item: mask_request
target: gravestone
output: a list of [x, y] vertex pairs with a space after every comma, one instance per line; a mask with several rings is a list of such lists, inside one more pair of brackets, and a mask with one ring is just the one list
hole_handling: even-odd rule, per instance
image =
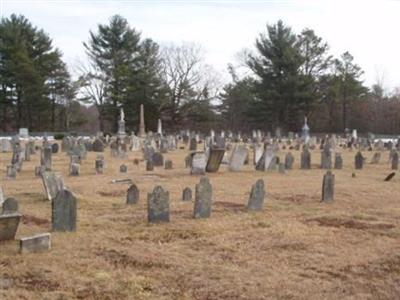
[[221, 149], [225, 150], [226, 144], [226, 142], [225, 137], [221, 136], [216, 136], [215, 139], [215, 149]]
[[97, 174], [103, 174], [104, 170], [104, 159], [102, 158], [96, 158], [95, 163], [95, 169]]
[[45, 172], [45, 167], [43, 166], [36, 166], [35, 169], [35, 176], [40, 177], [38, 176], [42, 176], [43, 172]]
[[188, 187], [187, 187], [183, 190], [182, 195], [182, 201], [192, 201], [192, 190]]
[[196, 151], [197, 149], [197, 140], [195, 138], [191, 138], [190, 140], [189, 149], [191, 151]]
[[263, 145], [255, 144], [253, 144], [254, 152], [254, 162], [253, 160], [254, 165], [258, 165], [257, 164], [262, 157], [264, 152], [264, 150]]
[[210, 151], [206, 167], [206, 172], [217, 172], [221, 164], [222, 160], [224, 156], [225, 150], [223, 149], [210, 149]]
[[171, 170], [173, 168], [173, 164], [171, 160], [165, 160], [165, 169], [167, 170]]
[[46, 171], [51, 171], [52, 167], [52, 148], [50, 147], [46, 147], [42, 149], [41, 158], [41, 165], [44, 166]]
[[52, 203], [52, 227], [53, 231], [76, 231], [77, 215], [77, 200], [74, 196], [69, 190], [65, 189], [61, 189], [53, 200]]
[[244, 145], [236, 145], [234, 149], [230, 158], [229, 165], [229, 170], [232, 171], [241, 171], [248, 155], [248, 151]]
[[43, 184], [45, 188], [47, 199], [51, 201], [52, 200], [57, 196], [58, 192], [62, 190], [64, 187], [63, 181], [60, 175], [58, 175], [53, 172], [49, 171], [46, 171], [42, 173], [42, 178]]
[[355, 159], [355, 169], [363, 169], [364, 157], [363, 157], [361, 152], [360, 151], [356, 154]]
[[97, 139], [93, 142], [92, 147], [92, 151], [97, 152], [104, 152], [104, 144], [101, 139]]
[[381, 153], [379, 152], [375, 152], [371, 160], [371, 164], [379, 164], [381, 156]]
[[263, 155], [256, 165], [256, 170], [261, 171], [272, 170], [276, 169], [277, 163], [279, 163], [278, 158], [276, 155], [276, 151], [271, 147], [267, 147]]
[[59, 145], [56, 143], [55, 143], [51, 145], [51, 148], [52, 154], [57, 154], [59, 150]]
[[148, 193], [148, 223], [168, 222], [170, 221], [169, 200], [169, 192], [163, 190], [162, 186], [156, 186], [152, 193]]
[[154, 166], [152, 160], [150, 159], [151, 160], [147, 160], [146, 163], [146, 171], [152, 171], [154, 170]]
[[335, 153], [335, 157], [334, 166], [335, 169], [342, 169], [343, 167], [343, 160], [341, 154], [342, 153]]
[[50, 233], [43, 233], [41, 234], [36, 235], [29, 237], [25, 237], [20, 239], [20, 253], [22, 254], [31, 253], [35, 253], [49, 251], [51, 248], [51, 237]]
[[304, 148], [301, 154], [301, 169], [311, 169], [311, 154], [308, 148], [309, 147], [304, 147]]
[[26, 145], [25, 150], [25, 155], [24, 160], [26, 161], [30, 161], [31, 159], [31, 151], [29, 145]]
[[293, 169], [294, 159], [294, 157], [291, 152], [290, 152], [286, 154], [285, 159], [285, 169], [289, 170]]
[[8, 165], [6, 169], [6, 178], [9, 179], [16, 179], [17, 174], [17, 170], [15, 166], [13, 165]]
[[9, 240], [13, 240], [15, 237], [18, 227], [22, 215], [18, 213], [16, 213], [12, 214], [0, 215], [0, 241]]
[[321, 153], [321, 168], [324, 169], [331, 169], [332, 167], [332, 152], [328, 141], [327, 141], [322, 152]]
[[322, 190], [322, 197], [321, 201], [324, 202], [330, 202], [334, 201], [334, 192], [335, 180], [335, 176], [330, 170], [324, 175], [323, 179]]
[[127, 191], [127, 204], [137, 204], [139, 199], [139, 190], [135, 184], [132, 184]]
[[128, 169], [127, 165], [123, 164], [120, 166], [120, 173], [127, 173]]
[[203, 176], [200, 180], [200, 184], [196, 184], [195, 192], [194, 213], [194, 218], [207, 218], [211, 216], [212, 204], [212, 187], [209, 181], [208, 177]]
[[155, 152], [152, 157], [153, 165], [156, 166], [163, 166], [164, 164], [164, 159], [163, 155], [159, 152]]
[[19, 206], [17, 201], [13, 198], [7, 198], [2, 204], [2, 214], [11, 214], [18, 213]]
[[70, 176], [79, 176], [80, 172], [80, 164], [76, 163], [71, 163], [70, 166]]
[[249, 200], [247, 205], [247, 209], [251, 211], [257, 211], [262, 209], [263, 207], [266, 192], [265, 191], [265, 185], [263, 180], [259, 179], [252, 187], [250, 194]]
[[2, 188], [0, 185], [0, 205], [2, 205], [4, 201], [4, 193]]
[[399, 161], [399, 155], [397, 151], [393, 153], [391, 163], [391, 168], [392, 170], [396, 170], [398, 169]]
[[191, 175], [203, 175], [205, 174], [206, 166], [206, 157], [205, 153], [201, 152], [196, 152], [198, 153], [194, 153], [191, 160]]

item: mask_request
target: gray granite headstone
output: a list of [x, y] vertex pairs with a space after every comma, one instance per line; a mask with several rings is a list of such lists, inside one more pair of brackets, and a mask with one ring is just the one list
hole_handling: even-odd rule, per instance
[[7, 198], [2, 204], [2, 214], [11, 214], [18, 213], [19, 206], [17, 200], [16, 200], [13, 198]]
[[163, 155], [159, 152], [155, 152], [152, 157], [153, 165], [156, 166], [163, 166], [164, 164], [164, 159]]
[[234, 149], [230, 158], [229, 165], [229, 170], [232, 171], [238, 171], [242, 170], [243, 166], [248, 155], [248, 151], [246, 147], [243, 145], [236, 145]]
[[0, 241], [9, 240], [13, 240], [15, 237], [21, 217], [22, 215], [18, 213], [13, 213], [15, 214], [0, 215]]
[[198, 153], [194, 153], [193, 157], [192, 155], [191, 166], [191, 175], [203, 175], [205, 174], [206, 164], [206, 157], [205, 153], [199, 152]]
[[301, 155], [301, 169], [311, 169], [311, 154], [308, 148], [309, 147], [305, 147], [302, 152]]
[[334, 201], [334, 192], [335, 180], [335, 176], [331, 171], [327, 171], [323, 178], [322, 191], [322, 202], [329, 202]]
[[398, 169], [399, 161], [399, 155], [397, 151], [393, 153], [391, 163], [391, 168], [392, 170], [396, 170]]
[[8, 167], [7, 165], [6, 174], [6, 178], [9, 179], [15, 179], [17, 175], [17, 170], [15, 166], [16, 165], [9, 165]]
[[200, 180], [200, 184], [196, 184], [195, 192], [194, 213], [194, 218], [207, 218], [211, 216], [212, 204], [212, 187], [207, 177], [203, 176]]
[[247, 209], [253, 211], [257, 211], [262, 209], [263, 207], [266, 192], [265, 191], [265, 185], [263, 180], [259, 179], [252, 187], [250, 194], [249, 200], [247, 205]]
[[148, 193], [148, 223], [169, 222], [170, 220], [169, 196], [169, 191], [164, 191], [161, 186], [156, 186], [152, 193]]
[[50, 201], [54, 199], [59, 191], [63, 189], [64, 186], [63, 181], [60, 175], [58, 175], [53, 172], [49, 171], [46, 171], [42, 173], [42, 177], [43, 185], [44, 185], [47, 197]]
[[188, 187], [187, 187], [183, 190], [182, 195], [182, 201], [192, 201], [192, 190]]
[[342, 153], [335, 153], [335, 157], [334, 166], [335, 169], [342, 169], [343, 167], [343, 160], [341, 154]]
[[69, 190], [65, 189], [61, 189], [53, 200], [52, 203], [52, 227], [53, 231], [76, 231], [77, 215], [77, 200], [73, 194]]
[[361, 152], [360, 151], [356, 154], [355, 159], [355, 169], [363, 169], [364, 158]]
[[120, 173], [127, 173], [128, 169], [127, 165], [123, 164], [120, 166]]
[[50, 147], [46, 147], [42, 149], [42, 158], [41, 165], [45, 167], [46, 171], [50, 171], [52, 168], [52, 148]]
[[285, 159], [285, 169], [289, 170], [293, 169], [294, 159], [294, 157], [291, 152], [290, 152], [286, 154]]
[[137, 204], [139, 199], [139, 191], [138, 187], [134, 184], [132, 184], [127, 191], [127, 204]]
[[171, 160], [165, 160], [165, 169], [167, 170], [171, 170], [173, 168], [173, 164]]

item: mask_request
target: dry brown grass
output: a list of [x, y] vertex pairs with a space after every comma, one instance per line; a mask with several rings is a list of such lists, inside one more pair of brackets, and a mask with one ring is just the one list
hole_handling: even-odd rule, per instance
[[[193, 203], [181, 202], [182, 189], [189, 185], [193, 190], [200, 178], [188, 175], [189, 170], [184, 168], [184, 160], [187, 150], [178, 150], [164, 156], [174, 161], [174, 170], [156, 168], [154, 172], [146, 172], [144, 163], [134, 167], [133, 158], [141, 158], [141, 153], [129, 153], [128, 174], [119, 174], [119, 166], [124, 161], [113, 158], [106, 152], [107, 168], [104, 175], [96, 175], [94, 169], [95, 153], [89, 153], [83, 164], [81, 177], [69, 177], [67, 165], [69, 159], [63, 152], [54, 156], [54, 169], [64, 176], [66, 184], [79, 199], [78, 229], [76, 233], [52, 233], [52, 249], [49, 253], [19, 255], [17, 242], [0, 243], [0, 299], [277, 299], [394, 299], [400, 296], [400, 175], [389, 182], [383, 182], [384, 177], [390, 172], [387, 151], [380, 165], [368, 165], [352, 179], [355, 152], [344, 152], [345, 169], [336, 172], [336, 201], [330, 205], [320, 203], [323, 169], [299, 170], [299, 152], [294, 151], [296, 169], [285, 174], [256, 172], [249, 164], [243, 172], [231, 173], [223, 165], [218, 173], [209, 175], [214, 191], [214, 202], [212, 218], [204, 220], [192, 220]], [[16, 181], [1, 181], [6, 195], [17, 198], [24, 216], [16, 238], [51, 230], [50, 202], [46, 201], [41, 179], [33, 177], [35, 166], [39, 164], [39, 155], [34, 155], [31, 162], [26, 162]], [[170, 192], [171, 208], [171, 222], [167, 224], [149, 225], [146, 220], [147, 193], [158, 183]], [[265, 180], [268, 194], [265, 209], [258, 213], [247, 213], [245, 209], [251, 186], [259, 177]], [[127, 184], [109, 184], [114, 178], [131, 178], [140, 188], [140, 203], [133, 206], [125, 206]], [[0, 176], [4, 179], [4, 171], [11, 158], [10, 154], [0, 154]], [[314, 169], [320, 160], [319, 152], [313, 152]], [[372, 152], [365, 152], [369, 160]]]

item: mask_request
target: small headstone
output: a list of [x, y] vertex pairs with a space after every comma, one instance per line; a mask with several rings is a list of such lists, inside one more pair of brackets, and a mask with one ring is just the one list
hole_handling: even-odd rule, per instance
[[164, 164], [164, 158], [162, 154], [163, 153], [157, 152], [155, 152], [152, 157], [153, 165], [156, 166], [163, 166]]
[[137, 204], [139, 199], [139, 190], [135, 184], [132, 184], [127, 191], [127, 204]]
[[0, 215], [0, 241], [9, 240], [13, 240], [15, 237], [21, 217], [21, 214], [17, 213], [12, 214]]
[[51, 248], [51, 237], [50, 233], [42, 233], [44, 234], [40, 234], [29, 237], [21, 238], [20, 241], [20, 253], [22, 254], [31, 253], [35, 253], [49, 251]]
[[97, 174], [103, 174], [104, 170], [104, 159], [102, 158], [97, 158], [95, 161], [95, 169]]
[[342, 169], [343, 167], [343, 161], [342, 157], [340, 153], [335, 153], [335, 157], [334, 166], [335, 169]]
[[398, 170], [399, 160], [399, 153], [396, 151], [395, 151], [392, 156], [391, 165], [391, 169], [394, 170]]
[[6, 178], [9, 179], [16, 179], [17, 174], [17, 170], [15, 166], [13, 165], [9, 165], [8, 167], [7, 165], [6, 174]]
[[322, 197], [321, 201], [324, 202], [329, 202], [334, 201], [334, 192], [335, 180], [335, 176], [331, 171], [327, 171], [323, 178], [322, 191]]
[[198, 152], [193, 155], [191, 161], [191, 175], [203, 175], [205, 174], [206, 164], [206, 157], [204, 153], [202, 153]]
[[43, 185], [44, 185], [48, 200], [53, 200], [56, 196], [59, 191], [63, 189], [64, 186], [63, 181], [60, 175], [55, 174], [55, 173], [50, 171], [46, 171], [42, 173], [42, 177]]
[[265, 191], [265, 185], [263, 180], [259, 179], [252, 187], [250, 194], [249, 200], [247, 205], [247, 209], [251, 211], [257, 211], [262, 209], [263, 207], [266, 192]]
[[127, 173], [128, 169], [127, 165], [123, 164], [120, 166], [120, 173]]
[[152, 171], [154, 170], [154, 166], [152, 160], [147, 160], [146, 163], [146, 171]]
[[371, 164], [378, 164], [380, 160], [381, 156], [381, 153], [379, 152], [375, 152], [371, 160]]
[[152, 193], [148, 193], [148, 223], [168, 222], [170, 221], [169, 200], [169, 192], [163, 190], [162, 186], [156, 186]]
[[99, 138], [95, 140], [92, 145], [92, 150], [95, 152], [104, 152], [104, 144], [101, 139], [99, 139]]
[[356, 154], [355, 159], [355, 169], [363, 169], [364, 157], [363, 157], [361, 152], [360, 151]]
[[182, 195], [182, 201], [192, 201], [192, 190], [188, 187], [187, 187], [183, 190]]
[[79, 176], [80, 170], [80, 164], [76, 163], [71, 163], [70, 166], [70, 176]]
[[285, 169], [289, 170], [293, 169], [294, 159], [294, 157], [291, 152], [290, 152], [286, 154], [285, 159]]
[[302, 152], [301, 155], [301, 169], [311, 169], [311, 154], [307, 147], [305, 147]]
[[203, 176], [200, 180], [200, 184], [196, 184], [195, 192], [194, 213], [194, 218], [207, 218], [211, 216], [212, 204], [212, 187], [209, 181], [208, 177]]
[[19, 206], [17, 201], [13, 198], [8, 198], [3, 202], [2, 207], [2, 214], [11, 214], [18, 213], [18, 210]]
[[51, 150], [53, 154], [57, 154], [59, 150], [59, 145], [56, 143], [55, 143], [51, 145]]
[[61, 189], [53, 200], [52, 203], [52, 227], [53, 231], [76, 231], [77, 213], [77, 200], [73, 194], [69, 190], [65, 189]]
[[173, 164], [171, 160], [165, 160], [165, 169], [167, 170], [171, 170], [173, 168]]
[[52, 168], [52, 148], [50, 147], [46, 147], [42, 149], [41, 160], [41, 165], [44, 166], [46, 171], [50, 171]]

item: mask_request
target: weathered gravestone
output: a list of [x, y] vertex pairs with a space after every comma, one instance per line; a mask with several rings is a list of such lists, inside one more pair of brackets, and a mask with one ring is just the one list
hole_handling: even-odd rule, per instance
[[381, 156], [381, 153], [379, 152], [375, 152], [371, 160], [371, 164], [379, 164]]
[[42, 149], [41, 156], [41, 165], [44, 166], [46, 171], [50, 171], [52, 168], [52, 148], [50, 147], [46, 147]]
[[17, 170], [15, 166], [16, 165], [8, 165], [6, 171], [6, 178], [9, 179], [15, 179], [17, 175]]
[[35, 253], [49, 251], [51, 248], [51, 237], [50, 233], [41, 233], [43, 234], [33, 235], [35, 236], [25, 237], [20, 239], [20, 253], [22, 254], [31, 253]]
[[230, 158], [229, 165], [229, 170], [232, 171], [238, 171], [242, 170], [243, 166], [248, 155], [248, 151], [246, 147], [243, 145], [236, 145], [234, 149]]
[[182, 201], [192, 201], [192, 190], [188, 187], [187, 187], [183, 190], [182, 195]]
[[58, 192], [62, 190], [64, 187], [63, 181], [60, 175], [56, 174], [50, 171], [46, 171], [42, 173], [42, 178], [43, 184], [45, 188], [47, 199], [51, 201], [52, 200], [57, 196]]
[[247, 205], [247, 209], [251, 211], [257, 211], [262, 209], [263, 207], [266, 192], [265, 191], [265, 185], [263, 180], [259, 179], [252, 187], [250, 194], [249, 200]]
[[195, 192], [194, 213], [194, 218], [207, 218], [211, 216], [212, 204], [212, 187], [207, 177], [203, 176], [200, 180], [200, 184], [196, 184]]
[[153, 165], [156, 166], [163, 166], [164, 164], [164, 159], [163, 155], [159, 152], [155, 152], [152, 157]]
[[257, 164], [262, 157], [264, 152], [264, 150], [263, 145], [257, 144], [253, 144], [254, 154], [254, 162], [253, 160], [254, 165], [258, 165]]
[[18, 213], [16, 213], [12, 214], [0, 215], [0, 241], [9, 240], [13, 240], [15, 237], [18, 227], [22, 215]]
[[26, 144], [25, 151], [25, 155], [24, 160], [26, 161], [30, 161], [31, 159], [31, 151], [29, 146], [27, 145]]
[[97, 139], [93, 142], [92, 146], [92, 150], [95, 152], [104, 152], [104, 144], [101, 139]]
[[399, 161], [399, 155], [397, 151], [393, 153], [391, 163], [391, 168], [392, 170], [396, 170], [398, 169]]
[[102, 157], [97, 157], [95, 161], [95, 169], [97, 174], [103, 174], [104, 170], [104, 158]]
[[173, 168], [173, 164], [171, 160], [165, 160], [165, 169], [167, 170], [171, 170]]
[[342, 153], [335, 153], [335, 157], [334, 166], [335, 169], [342, 169], [343, 167], [343, 160], [341, 154]]
[[304, 148], [301, 154], [301, 169], [311, 169], [311, 154], [308, 148], [309, 147], [304, 147]]
[[61, 189], [53, 200], [52, 203], [52, 227], [53, 231], [76, 231], [77, 215], [77, 200], [73, 194], [69, 190], [65, 189]]
[[223, 149], [210, 149], [210, 150], [206, 167], [206, 172], [217, 172], [221, 164], [222, 160], [224, 156], [225, 150]]
[[321, 153], [321, 168], [324, 169], [331, 169], [332, 167], [332, 152], [328, 142], [327, 141], [322, 152]]
[[191, 160], [191, 175], [203, 175], [205, 174], [206, 166], [206, 157], [205, 153], [201, 152], [196, 152], [198, 153], [194, 153]]
[[196, 151], [197, 149], [197, 141], [194, 137], [190, 139], [189, 150], [192, 151]]
[[56, 143], [55, 143], [51, 145], [51, 148], [52, 154], [57, 154], [59, 150], [59, 145]]
[[127, 173], [128, 169], [127, 165], [123, 164], [120, 166], [120, 173]]
[[2, 188], [0, 185], [0, 205], [2, 205], [4, 201], [4, 193]]
[[17, 200], [16, 200], [13, 198], [7, 198], [2, 204], [2, 214], [11, 214], [18, 213], [19, 206]]
[[153, 171], [154, 169], [154, 165], [152, 160], [150, 159], [146, 161], [146, 171]]
[[364, 158], [361, 152], [360, 151], [356, 154], [355, 159], [355, 169], [363, 169]]
[[132, 184], [127, 191], [127, 204], [137, 204], [139, 199], [139, 191], [138, 187], [134, 184]]
[[71, 163], [70, 166], [70, 176], [79, 176], [80, 172], [80, 164], [76, 163]]
[[168, 222], [170, 221], [170, 217], [169, 196], [169, 192], [163, 190], [162, 186], [156, 186], [152, 193], [148, 193], [148, 223]]
[[329, 202], [334, 201], [334, 194], [335, 180], [335, 176], [331, 171], [327, 171], [323, 178], [322, 189], [322, 197], [321, 201], [324, 202]]
[[264, 152], [263, 156], [261, 158], [258, 162], [256, 166], [256, 170], [261, 171], [272, 170], [276, 169], [277, 163], [279, 163], [277, 158], [276, 151], [271, 147], [267, 147], [267, 148]]
[[294, 159], [294, 157], [291, 152], [290, 152], [286, 154], [285, 159], [285, 169], [289, 170], [293, 169]]

